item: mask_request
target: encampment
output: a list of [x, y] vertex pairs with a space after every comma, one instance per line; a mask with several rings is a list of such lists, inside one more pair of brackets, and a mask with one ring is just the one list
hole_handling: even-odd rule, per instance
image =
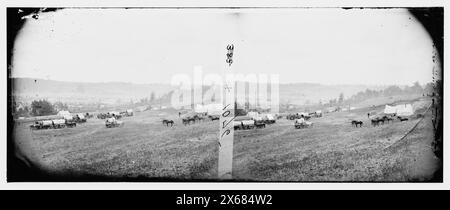
[[73, 119], [73, 118], [72, 114], [68, 111], [60, 111], [56, 114], [59, 116], [64, 118], [64, 119], [69, 121]]
[[195, 108], [194, 107], [194, 112], [199, 113], [208, 113], [208, 115], [218, 115], [222, 114], [222, 104], [207, 104], [205, 105], [197, 104]]
[[259, 113], [257, 112], [249, 112], [248, 111], [247, 116], [253, 118], [258, 118], [259, 117]]
[[413, 109], [411, 104], [403, 104], [405, 105], [401, 105], [397, 106], [397, 116], [409, 116], [414, 114]]
[[386, 105], [384, 111], [385, 114], [395, 114], [396, 112], [396, 108], [397, 107], [393, 106]]
[[61, 110], [63, 111], [60, 111], [56, 114], [59, 116], [64, 116], [62, 117], [67, 116], [71, 116], [71, 113], [69, 111]]
[[392, 106], [386, 105], [384, 110], [384, 114], [395, 114], [398, 116], [409, 116], [414, 114], [413, 108], [411, 104], [402, 104], [400, 105]]

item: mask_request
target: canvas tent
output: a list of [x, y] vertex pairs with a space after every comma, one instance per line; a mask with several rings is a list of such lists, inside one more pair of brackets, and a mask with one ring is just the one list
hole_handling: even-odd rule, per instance
[[411, 104], [406, 104], [402, 105], [399, 105], [397, 109], [397, 116], [409, 116], [414, 114], [413, 109]]
[[73, 118], [73, 117], [69, 111], [60, 111], [56, 114], [61, 117], [62, 117], [66, 120], [72, 120]]
[[248, 116], [252, 118], [258, 118], [259, 117], [259, 113], [257, 112], [248, 112], [247, 115]]
[[392, 106], [386, 105], [384, 111], [385, 114], [396, 114], [396, 106]]
[[205, 105], [197, 104], [194, 110], [197, 113], [208, 113], [210, 115], [220, 115], [222, 112], [222, 104], [207, 104]]
[[395, 114], [398, 116], [409, 116], [414, 114], [413, 108], [411, 104], [402, 104], [400, 105], [392, 106], [386, 105], [384, 111], [385, 114]]
[[56, 114], [59, 116], [65, 116], [70, 115], [72, 114], [68, 111], [60, 111]]

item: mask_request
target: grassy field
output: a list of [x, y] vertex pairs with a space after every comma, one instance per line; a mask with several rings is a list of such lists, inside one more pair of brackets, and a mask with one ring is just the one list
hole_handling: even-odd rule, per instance
[[[306, 129], [295, 129], [292, 121], [282, 119], [264, 129], [235, 131], [234, 150], [233, 177], [237, 180], [270, 181], [419, 181], [430, 180], [441, 163], [434, 156], [430, 147], [433, 137], [430, 112], [426, 114], [425, 118], [410, 135], [401, 141], [397, 141], [421, 119], [415, 118], [405, 122], [396, 121], [391, 124], [372, 128], [366, 114], [371, 111], [381, 112], [384, 107], [378, 106], [363, 109], [327, 114], [323, 117], [312, 119], [314, 126]], [[217, 178], [218, 136], [219, 123], [210, 121], [188, 126], [183, 126], [177, 115], [152, 111], [138, 112], [134, 117], [123, 118], [124, 126], [116, 128], [105, 128], [103, 120], [91, 119], [75, 128], [41, 130], [31, 131], [31, 141], [21, 136], [28, 123], [21, 123], [16, 126], [16, 141], [27, 156], [46, 170], [61, 173], [72, 174], [105, 175], [111, 177], [173, 178], [183, 180], [213, 180]], [[175, 120], [174, 127], [166, 127], [162, 125], [160, 118], [170, 118]], [[364, 121], [363, 128], [355, 128], [351, 126], [349, 119], [359, 119]], [[415, 106], [426, 106], [430, 101], [417, 101]]]

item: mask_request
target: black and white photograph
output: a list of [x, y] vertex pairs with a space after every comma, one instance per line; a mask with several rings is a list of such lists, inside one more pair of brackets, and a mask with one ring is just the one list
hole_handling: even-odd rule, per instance
[[117, 182], [282, 183], [443, 183], [443, 83], [444, 7], [45, 7], [7, 7], [7, 16], [7, 130], [7, 182]]

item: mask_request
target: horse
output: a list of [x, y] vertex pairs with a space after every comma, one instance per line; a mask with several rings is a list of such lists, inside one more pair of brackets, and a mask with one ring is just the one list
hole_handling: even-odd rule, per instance
[[166, 125], [168, 127], [170, 123], [170, 127], [172, 127], [174, 123], [173, 120], [171, 120], [163, 119], [162, 121], [163, 125]]
[[189, 117], [187, 118], [190, 125], [190, 122], [193, 122], [195, 125], [196, 119], [195, 117]]
[[383, 120], [386, 121], [387, 121], [388, 124], [391, 120], [392, 121], [394, 120], [392, 118], [387, 116], [383, 116]]
[[166, 123], [167, 128], [169, 124], [171, 124], [171, 128], [172, 126], [173, 128], [174, 122], [173, 120], [167, 120]]
[[193, 116], [194, 120], [195, 121], [199, 121], [197, 122], [204, 121], [204, 117], [200, 115], [197, 114]]
[[358, 128], [358, 124], [361, 128], [363, 124], [363, 122], [362, 121], [354, 120], [353, 119], [351, 123], [353, 127], [354, 124], [356, 128], [357, 126]]
[[183, 118], [182, 121], [184, 125], [190, 125], [192, 121], [194, 124], [196, 121], [195, 117], [185, 117], [187, 118]]
[[163, 119], [162, 122], [163, 125], [169, 126], [169, 124], [171, 124], [171, 128], [174, 124], [174, 121], [173, 120]]
[[184, 118], [182, 120], [183, 125], [185, 125], [185, 126], [189, 124], [189, 123], [188, 119]]
[[263, 121], [259, 121], [255, 120], [254, 122], [254, 126], [257, 128], [265, 128], [266, 127], [264, 122]]
[[305, 115], [301, 114], [300, 117], [306, 119], [304, 120], [308, 120], [312, 117], [309, 115]]
[[379, 123], [378, 119], [371, 119], [371, 122], [372, 126], [378, 126], [379, 124]]
[[265, 124], [263, 123], [255, 123], [255, 127], [258, 128], [265, 128]]
[[408, 121], [408, 118], [404, 118], [400, 116], [396, 117], [402, 122], [404, 121]]
[[383, 118], [376, 117], [378, 118], [371, 119], [371, 123], [373, 126], [377, 126], [380, 125], [380, 122], [383, 126], [385, 121], [385, 120], [384, 116]]
[[218, 116], [209, 115], [208, 118], [212, 120], [210, 121], [219, 120], [220, 120], [220, 117]]

